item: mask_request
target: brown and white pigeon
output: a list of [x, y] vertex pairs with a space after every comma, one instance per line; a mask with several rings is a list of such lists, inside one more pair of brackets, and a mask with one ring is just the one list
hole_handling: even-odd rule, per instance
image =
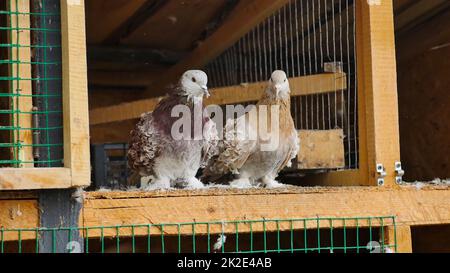
[[[281, 170], [286, 167], [291, 165], [291, 160], [297, 156], [299, 148], [299, 141], [290, 110], [290, 88], [286, 74], [282, 71], [274, 71], [263, 96], [254, 108], [244, 115], [234, 120], [228, 120], [224, 130], [224, 140], [219, 143], [219, 153], [211, 161], [203, 173], [202, 180], [210, 182], [221, 182], [225, 179], [232, 180], [230, 183], [232, 187], [243, 188], [260, 184], [270, 188], [283, 186], [275, 180]], [[277, 119], [276, 111], [271, 112], [272, 106], [279, 109]], [[259, 130], [265, 122], [267, 130]], [[263, 115], [263, 108], [267, 109], [267, 116]], [[246, 124], [240, 128], [238, 124]], [[274, 133], [268, 135], [263, 132]], [[271, 119], [273, 114], [273, 124]], [[252, 138], [253, 133], [256, 137]]]
[[[169, 188], [180, 184], [187, 188], [200, 188], [204, 185], [195, 177], [199, 168], [207, 166], [208, 161], [217, 151], [217, 131], [214, 122], [204, 115], [203, 96], [209, 96], [207, 85], [207, 75], [201, 70], [192, 70], [184, 73], [174, 90], [158, 104], [153, 112], [143, 114], [135, 129], [131, 133], [131, 140], [129, 144], [128, 163], [131, 169], [135, 172], [134, 176], [149, 177], [150, 181], [148, 185], [140, 185], [147, 190]], [[187, 110], [190, 117], [191, 133], [185, 138], [174, 137], [173, 127], [180, 118], [173, 115], [172, 110], [180, 106]], [[184, 133], [186, 128], [180, 127]]]

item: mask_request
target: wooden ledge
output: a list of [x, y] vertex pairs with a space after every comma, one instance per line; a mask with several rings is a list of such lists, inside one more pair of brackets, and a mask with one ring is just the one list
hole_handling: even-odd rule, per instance
[[[406, 186], [397, 188], [378, 188], [362, 187], [340, 188], [308, 188], [290, 187], [283, 189], [250, 189], [246, 190], [226, 189], [215, 189], [191, 191], [179, 190], [175, 191], [139, 192], [99, 192], [87, 193], [81, 221], [85, 226], [94, 227], [106, 226], [174, 223], [213, 222], [271, 219], [296, 219], [324, 217], [341, 218], [396, 216], [396, 224], [409, 226], [420, 225], [450, 224], [450, 188], [429, 186], [419, 189], [413, 186]], [[366, 221], [355, 222], [357, 221], [346, 221], [346, 227], [366, 227], [370, 224]], [[166, 235], [177, 234], [178, 230], [173, 227], [164, 231]], [[210, 232], [221, 232], [221, 225], [212, 225]], [[145, 228], [133, 230], [136, 235], [145, 235]], [[131, 230], [121, 230], [120, 236], [127, 236], [131, 234]], [[290, 227], [285, 223], [279, 228], [284, 231]], [[94, 237], [101, 234], [93, 230], [89, 234]], [[190, 234], [191, 230], [187, 227], [181, 234]], [[275, 225], [266, 227], [268, 231], [276, 230]], [[345, 224], [338, 223], [333, 226], [337, 228]], [[105, 230], [106, 234], [114, 236], [112, 229], [110, 234]], [[197, 230], [200, 235], [202, 230]]]

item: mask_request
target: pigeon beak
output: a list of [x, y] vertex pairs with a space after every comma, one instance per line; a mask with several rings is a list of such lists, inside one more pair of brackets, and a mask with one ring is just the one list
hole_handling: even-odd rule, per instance
[[201, 87], [203, 91], [205, 96], [208, 97], [210, 96], [210, 94], [206, 85]]
[[279, 94], [281, 90], [281, 86], [279, 85], [275, 85], [276, 96], [277, 95]]

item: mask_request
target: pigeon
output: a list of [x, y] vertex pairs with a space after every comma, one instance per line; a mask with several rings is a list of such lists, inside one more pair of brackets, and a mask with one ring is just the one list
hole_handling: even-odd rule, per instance
[[[159, 102], [153, 112], [143, 114], [131, 134], [128, 153], [128, 165], [134, 173], [128, 184], [133, 184], [133, 180], [137, 177], [150, 179], [141, 179], [141, 188], [146, 190], [163, 189], [179, 186], [190, 189], [205, 187], [196, 177], [198, 170], [207, 166], [209, 160], [217, 151], [218, 134], [215, 123], [204, 113], [203, 96], [209, 96], [207, 85], [207, 76], [205, 72], [198, 70], [190, 70], [183, 74], [177, 86], [163, 99]], [[173, 110], [180, 106], [189, 111], [191, 133], [187, 134], [187, 138], [180, 138], [174, 135], [173, 129], [180, 118], [173, 115]], [[182, 126], [183, 132], [190, 132]]]
[[[236, 188], [246, 188], [259, 185], [269, 188], [283, 187], [284, 185], [275, 180], [281, 170], [292, 165], [292, 159], [296, 158], [299, 150], [299, 143], [298, 134], [293, 121], [290, 110], [290, 89], [288, 80], [285, 71], [274, 71], [262, 97], [253, 109], [236, 119], [228, 119], [223, 130], [224, 138], [218, 145], [219, 152], [213, 158], [203, 172], [201, 180], [216, 183], [227, 183]], [[264, 121], [272, 124], [271, 117], [275, 112], [271, 112], [272, 107], [278, 108], [278, 119], [273, 115], [274, 127], [267, 132], [274, 132], [267, 138], [261, 128]], [[267, 109], [267, 119], [262, 116], [263, 108]], [[246, 124], [239, 128], [238, 124]], [[250, 138], [252, 134], [256, 137]], [[272, 141], [277, 137], [277, 141]], [[272, 127], [268, 125], [267, 129]]]

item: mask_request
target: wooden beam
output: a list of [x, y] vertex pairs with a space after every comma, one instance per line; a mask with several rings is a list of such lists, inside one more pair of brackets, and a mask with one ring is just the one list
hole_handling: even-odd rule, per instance
[[365, 128], [366, 133], [367, 149], [368, 183], [373, 186], [377, 185], [377, 164], [383, 164], [386, 171], [385, 184], [389, 186], [395, 186], [395, 163], [400, 161], [399, 125], [398, 110], [396, 64], [393, 13], [392, 1], [381, 1], [381, 5], [370, 5], [365, 1], [361, 1], [359, 5], [360, 11], [359, 23], [360, 27], [358, 34], [361, 38], [358, 42], [358, 62], [360, 66], [359, 74], [362, 78], [358, 85], [359, 91], [363, 90], [365, 102], [363, 106], [366, 114], [363, 127], [359, 124], [360, 128]]
[[[127, 120], [137, 118], [143, 113], [151, 111], [155, 108], [161, 97], [121, 104], [114, 106], [98, 108], [90, 111], [90, 125], [96, 125]], [[346, 88], [347, 84], [346, 75], [342, 73], [327, 73], [322, 74], [293, 78], [289, 79], [291, 87], [291, 96], [297, 96], [314, 94], [332, 92]], [[260, 83], [244, 84], [237, 86], [219, 88], [211, 90], [211, 97], [204, 102], [208, 105], [213, 104], [219, 105], [234, 104], [245, 102], [256, 101], [260, 99], [267, 84], [265, 81]]]
[[[450, 189], [446, 187], [425, 187], [419, 190], [415, 186], [393, 189], [368, 187], [332, 188], [305, 188], [293, 187], [282, 189], [251, 189], [247, 190], [225, 189], [215, 189], [191, 191], [186, 190], [146, 192], [88, 192], [85, 197], [83, 210], [80, 216], [79, 223], [80, 228], [90, 227], [171, 223], [179, 223], [274, 219], [298, 219], [324, 217], [346, 218], [384, 216], [395, 216], [397, 235], [393, 236], [394, 229], [392, 223], [386, 221], [385, 238], [387, 243], [397, 240], [398, 252], [409, 252], [408, 228], [429, 225], [450, 225]], [[32, 199], [10, 200], [0, 200], [0, 226], [5, 229], [26, 228], [32, 229], [39, 226], [39, 213], [37, 200]], [[17, 240], [17, 232], [4, 232], [5, 241]], [[22, 232], [22, 240], [35, 239], [35, 232]], [[223, 225], [211, 225], [211, 233], [220, 233]], [[177, 235], [177, 228], [165, 228], [165, 235]], [[91, 229], [88, 235], [93, 238], [101, 236], [99, 230]], [[115, 230], [105, 228], [104, 236], [115, 236]], [[119, 232], [121, 236], [131, 236], [131, 229], [123, 229]], [[346, 228], [356, 227], [356, 221], [346, 220]], [[277, 231], [276, 225], [266, 225], [267, 232]], [[136, 228], [135, 235], [145, 235], [147, 230]], [[358, 227], [363, 228], [369, 225], [368, 221], [358, 221]], [[234, 227], [229, 225], [224, 227], [226, 232], [235, 232]], [[290, 230], [290, 225], [282, 223], [280, 230]], [[332, 227], [339, 228], [344, 224], [336, 220]], [[188, 228], [181, 230], [181, 234], [190, 234], [192, 230]], [[312, 224], [308, 223], [307, 228], [316, 229], [316, 223]], [[205, 228], [198, 228], [198, 235], [204, 234]], [[371, 226], [376, 227], [382, 223], [374, 221]], [[320, 225], [327, 229], [327, 222], [323, 221]], [[160, 230], [154, 227], [153, 232], [158, 235]], [[255, 232], [260, 231], [262, 227], [255, 226]], [[302, 226], [295, 225], [294, 229], [303, 229]], [[247, 232], [245, 225], [240, 232]], [[183, 213], [189, 208], [189, 214]]]
[[[197, 222], [250, 220], [265, 219], [297, 219], [323, 217], [336, 217], [395, 216], [397, 226], [407, 225], [408, 226], [442, 224], [450, 224], [450, 190], [446, 188], [426, 188], [418, 191], [415, 187], [403, 187], [398, 190], [379, 188], [293, 188], [268, 190], [264, 189], [241, 190], [225, 189], [216, 189], [193, 191], [186, 191], [182, 190], [161, 192], [112, 192], [108, 193], [94, 192], [87, 194], [82, 215], [79, 221], [86, 227], [91, 226], [109, 226], [122, 225]], [[177, 235], [177, 228], [169, 228], [164, 230], [167, 235]], [[211, 227], [211, 233], [221, 233], [221, 225]], [[89, 235], [93, 237], [101, 236], [99, 230], [90, 230]], [[135, 235], [145, 235], [146, 229], [135, 229]], [[105, 230], [105, 236], [114, 236], [115, 230]], [[356, 221], [346, 221], [346, 227], [356, 226]], [[121, 236], [127, 236], [131, 235], [131, 230], [122, 230]], [[286, 230], [290, 228], [288, 224], [280, 226], [280, 230]], [[182, 234], [190, 234], [191, 229], [182, 230]], [[198, 234], [204, 233], [205, 229], [199, 227]], [[362, 227], [369, 225], [360, 221], [358, 225]], [[277, 230], [274, 226], [267, 229], [269, 231]], [[233, 227], [227, 227], [229, 232]], [[335, 228], [340, 227], [337, 222]]]
[[159, 75], [166, 67], [154, 67], [137, 70], [125, 71], [91, 70], [88, 72], [89, 76], [89, 85], [98, 87], [99, 86], [107, 87], [124, 88], [144, 88], [150, 83], [158, 79]]
[[447, 0], [421, 0], [415, 2], [406, 9], [399, 13], [395, 17], [395, 29], [399, 32], [404, 31], [410, 29], [431, 17], [444, 8], [449, 4]]
[[[29, 30], [31, 26], [30, 15], [30, 0], [19, 0], [17, 1], [10, 1], [11, 12], [18, 12], [24, 14], [11, 14], [10, 27], [18, 30], [12, 30], [9, 39], [10, 44], [17, 44], [20, 46], [10, 48], [10, 59], [14, 61], [20, 61], [20, 63], [11, 64], [10, 70], [12, 73], [11, 77], [16, 78], [11, 83], [11, 92], [21, 96], [11, 98], [15, 109], [20, 114], [11, 114], [12, 127], [28, 128], [32, 128], [32, 116], [31, 114], [33, 106], [32, 97], [32, 80], [28, 80], [32, 78], [30, 61], [31, 63], [31, 31]], [[20, 143], [25, 146], [18, 148], [12, 148], [13, 158], [25, 162], [18, 167], [34, 167], [33, 160], [34, 162], [32, 143], [32, 130], [19, 130], [16, 132], [11, 132], [11, 139], [14, 139], [15, 143]]]
[[[0, 227], [6, 229], [33, 229], [39, 226], [38, 200], [0, 200]], [[9, 232], [4, 232], [2, 235], [2, 240], [5, 241], [17, 240], [18, 236], [18, 232], [11, 231]], [[27, 232], [21, 232], [21, 239], [24, 240], [35, 239], [36, 235], [36, 231], [31, 231]]]
[[397, 252], [394, 247], [389, 247], [389, 251], [399, 253], [412, 253], [412, 248], [411, 227], [408, 225], [398, 225], [396, 226], [389, 226], [384, 228], [383, 231], [384, 238], [384, 242], [386, 246], [396, 246]]
[[18, 168], [2, 168], [0, 171], [0, 190], [22, 190], [45, 189], [70, 188], [72, 184], [71, 170], [67, 168], [28, 168], [24, 169]]
[[[227, 10], [229, 5], [237, 2], [233, 0], [195, 1], [165, 0], [159, 0], [160, 4], [156, 9], [145, 12], [141, 18], [135, 15], [130, 19], [130, 23], [121, 36], [120, 44], [127, 45], [137, 45], [155, 48], [161, 48], [179, 51], [190, 50], [194, 47], [198, 41], [205, 40], [202, 36], [206, 32], [210, 32], [216, 21], [221, 20], [221, 13]], [[114, 40], [109, 41], [114, 42]]]
[[90, 161], [89, 138], [88, 98], [87, 89], [87, 70], [86, 49], [85, 26], [84, 0], [79, 1], [63, 0], [61, 4], [62, 46], [63, 99], [64, 151], [64, 166], [71, 169], [72, 186], [84, 186], [90, 184]]
[[106, 39], [134, 14], [142, 7], [146, 4], [147, 0], [120, 1], [120, 4], [112, 4], [110, 0], [97, 0], [93, 1], [87, 1], [87, 15], [86, 17], [89, 31], [88, 34], [88, 42], [94, 44], [100, 44]]
[[93, 45], [88, 47], [88, 58], [90, 63], [95, 62], [108, 62], [128, 64], [133, 63], [138, 63], [143, 64], [152, 63], [170, 65], [174, 65], [186, 55], [186, 52], [179, 52], [167, 50], [161, 50], [141, 47], [109, 46], [99, 46]]
[[[433, 49], [434, 48], [450, 42], [450, 28], [448, 27], [450, 24], [450, 9], [436, 15], [426, 22], [406, 32], [402, 33], [397, 36], [397, 49], [398, 47], [397, 58], [398, 62], [403, 63], [420, 54]], [[414, 47], [410, 45], [414, 43]]]

